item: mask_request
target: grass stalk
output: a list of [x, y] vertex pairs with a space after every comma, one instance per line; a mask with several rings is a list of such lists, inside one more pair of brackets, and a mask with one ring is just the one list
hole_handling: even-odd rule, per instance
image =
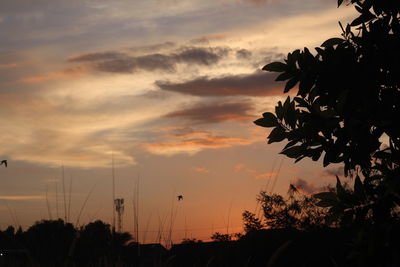
[[46, 203], [47, 207], [49, 220], [52, 220], [52, 216], [51, 209], [48, 197], [48, 186], [46, 183], [45, 195], [46, 199]]
[[75, 225], [77, 226], [75, 227], [79, 227], [79, 221], [82, 213], [87, 203], [87, 202], [89, 199], [96, 186], [95, 184], [88, 193], [82, 205], [78, 215], [77, 220]]

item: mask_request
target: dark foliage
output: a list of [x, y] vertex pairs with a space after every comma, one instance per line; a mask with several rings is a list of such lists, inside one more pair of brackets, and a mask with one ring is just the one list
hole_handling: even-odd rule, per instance
[[[398, 234], [400, 209], [400, 125], [398, 121], [400, 114], [400, 1], [390, 0], [351, 0], [348, 4], [353, 4], [359, 15], [346, 27], [340, 26], [343, 32], [342, 38], [332, 38], [326, 41], [312, 53], [306, 48], [289, 53], [284, 62], [274, 62], [267, 65], [262, 69], [281, 73], [275, 80], [286, 81], [285, 93], [297, 87], [297, 96], [292, 99], [288, 97], [284, 103], [279, 102], [275, 109], [275, 113], [267, 112], [254, 123], [260, 126], [273, 128], [268, 137], [268, 143], [288, 141], [281, 153], [298, 161], [306, 157], [315, 161], [323, 157], [323, 167], [333, 163], [344, 163], [345, 175], [354, 178], [354, 187], [350, 190], [346, 189], [338, 177], [335, 190], [328, 192], [323, 192], [313, 196], [319, 200], [317, 206], [329, 208], [330, 219], [338, 223], [341, 227], [354, 228], [357, 232], [349, 258], [356, 264], [363, 266], [394, 266], [400, 264], [398, 253], [400, 245], [398, 240], [390, 237]], [[343, 0], [338, 0], [338, 6], [342, 5]], [[386, 144], [381, 141], [387, 138]]]
[[36, 223], [27, 230], [23, 235], [22, 242], [30, 252], [32, 257], [35, 262], [39, 262], [44, 266], [54, 266], [61, 265], [66, 262], [69, 255], [70, 248], [75, 236], [76, 231], [73, 225], [69, 223], [65, 223], [62, 219], [57, 220], [44, 220]]

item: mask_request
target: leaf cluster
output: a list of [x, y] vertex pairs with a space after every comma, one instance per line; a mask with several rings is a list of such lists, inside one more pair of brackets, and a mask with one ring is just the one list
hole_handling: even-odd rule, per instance
[[281, 153], [298, 161], [306, 157], [318, 161], [323, 154], [323, 166], [344, 162], [346, 175], [357, 167], [369, 172], [372, 160], [379, 157], [382, 136], [388, 137], [391, 148], [388, 152], [395, 163], [400, 164], [400, 125], [397, 120], [400, 116], [400, 22], [399, 1], [366, 1], [351, 1], [360, 14], [352, 23], [344, 27], [340, 23], [343, 33], [341, 38], [331, 38], [326, 41], [313, 53], [307, 48], [290, 52], [284, 62], [274, 62], [264, 66], [263, 70], [281, 73], [277, 76], [276, 81], [286, 81], [284, 93], [297, 89], [297, 96], [293, 98], [288, 97], [284, 103], [279, 102], [275, 109], [275, 113], [267, 112], [254, 123], [260, 126], [273, 128], [268, 137], [268, 143], [280, 142], [286, 139], [288, 142]]

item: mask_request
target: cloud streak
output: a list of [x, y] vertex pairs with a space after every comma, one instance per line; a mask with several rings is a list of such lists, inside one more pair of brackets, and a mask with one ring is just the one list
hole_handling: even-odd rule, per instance
[[2, 195], [4, 196], [0, 196], [0, 200], [11, 200], [15, 201], [28, 200], [30, 201], [35, 200], [40, 200], [44, 199], [44, 196], [36, 195], [10, 195], [6, 196]]
[[250, 144], [254, 142], [254, 140], [246, 138], [235, 137], [221, 136], [216, 136], [206, 132], [206, 133], [195, 137], [181, 138], [177, 140], [162, 142], [146, 143], [142, 145], [146, 150], [154, 154], [163, 155], [188, 154], [194, 154], [202, 150], [207, 149], [217, 149], [224, 148], [241, 145], [246, 145]]
[[84, 54], [68, 58], [68, 62], [90, 63], [95, 70], [112, 73], [133, 73], [139, 71], [162, 71], [171, 72], [175, 71], [178, 64], [194, 64], [198, 65], [209, 66], [217, 63], [229, 53], [229, 49], [217, 47], [215, 48], [189, 47], [183, 47], [172, 53], [156, 53], [138, 56], [131, 56], [125, 53], [115, 52], [104, 52]]
[[216, 78], [210, 78], [206, 76], [185, 82], [175, 83], [164, 81], [157, 81], [156, 84], [162, 90], [197, 96], [274, 96], [283, 94], [281, 86], [274, 81], [276, 75], [269, 73], [256, 71], [255, 73], [243, 75], [233, 75]]
[[254, 117], [248, 113], [253, 109], [251, 102], [246, 101], [244, 102], [238, 102], [216, 103], [204, 103], [198, 104], [188, 108], [172, 112], [166, 115], [165, 117], [170, 118], [186, 119], [200, 124], [217, 123], [230, 120], [235, 121], [251, 120]]

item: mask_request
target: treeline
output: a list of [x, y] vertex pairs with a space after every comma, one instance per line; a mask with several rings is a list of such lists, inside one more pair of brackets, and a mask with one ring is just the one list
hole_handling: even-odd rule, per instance
[[132, 240], [132, 236], [128, 233], [119, 233], [112, 231], [110, 225], [99, 220], [90, 223], [78, 229], [72, 224], [59, 219], [57, 220], [43, 220], [34, 224], [25, 231], [20, 228], [16, 230], [14, 227], [10, 226], [5, 230], [0, 232], [0, 260], [1, 266], [102, 266], [106, 266], [110, 263], [124, 262], [128, 261], [124, 255], [128, 242]]

